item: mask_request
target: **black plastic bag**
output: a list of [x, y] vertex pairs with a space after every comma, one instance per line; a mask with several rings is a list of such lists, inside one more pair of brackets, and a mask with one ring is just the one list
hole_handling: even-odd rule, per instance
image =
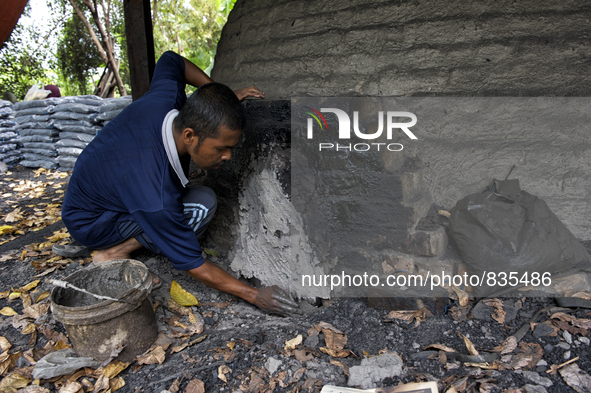
[[473, 287], [475, 296], [487, 296], [505, 294], [520, 286], [530, 286], [535, 290], [544, 291], [554, 278], [561, 274], [572, 273], [583, 270], [589, 271], [591, 265], [589, 255], [583, 246], [540, 198], [519, 189], [518, 180], [499, 181], [495, 180], [489, 191], [469, 195], [458, 202], [451, 212], [449, 234], [457, 245], [471, 277], [476, 276], [470, 285]]

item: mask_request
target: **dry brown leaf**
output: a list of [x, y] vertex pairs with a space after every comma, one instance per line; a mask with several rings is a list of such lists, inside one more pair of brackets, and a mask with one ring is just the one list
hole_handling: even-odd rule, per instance
[[[53, 236], [47, 237], [46, 238], [52, 243], [56, 243], [64, 239], [69, 238], [71, 237], [69, 233], [65, 232], [62, 232], [62, 230], [58, 231], [55, 231]], [[67, 228], [62, 228], [65, 229]]]
[[494, 348], [493, 351], [494, 352], [500, 353], [504, 355], [513, 352], [517, 346], [517, 341], [516, 337], [512, 336], [508, 336], [503, 342], [502, 344]]
[[101, 375], [95, 383], [94, 386], [93, 393], [98, 393], [106, 390], [109, 389], [109, 378], [108, 378], [103, 375]]
[[68, 344], [61, 340], [59, 340], [54, 346], [53, 348], [56, 350], [60, 350], [65, 349], [72, 348], [72, 346]]
[[560, 312], [556, 313], [551, 316], [552, 319], [557, 319], [561, 321], [569, 322], [572, 325], [579, 328], [586, 329], [586, 330], [591, 329], [591, 320], [589, 319], [580, 319], [575, 317], [571, 315]]
[[539, 344], [535, 343], [525, 343], [521, 342], [523, 343], [519, 343], [519, 347], [515, 353], [510, 362], [506, 365], [504, 365], [505, 368], [516, 369], [527, 368], [532, 369], [538, 362], [542, 358], [543, 354], [543, 349]]
[[111, 362], [106, 366], [105, 366], [102, 372], [103, 375], [109, 379], [115, 378], [115, 377], [127, 368], [130, 364], [131, 363], [126, 363], [116, 360]]
[[19, 207], [9, 213], [4, 217], [4, 221], [8, 223], [13, 222], [21, 221], [25, 218], [24, 217], [22, 213], [22, 208]]
[[341, 333], [338, 333], [332, 330], [327, 329], [323, 328], [322, 330], [323, 332], [327, 348], [337, 351], [337, 352], [343, 350], [347, 342], [347, 336]]
[[33, 303], [31, 297], [28, 293], [21, 293], [21, 295], [20, 297], [22, 302], [23, 308], [26, 308], [32, 305]]
[[170, 297], [167, 301], [168, 308], [172, 311], [182, 315], [186, 315], [188, 316], [191, 311], [189, 307], [185, 307], [181, 306], [172, 299]]
[[230, 341], [232, 342], [229, 342], [225, 345], [229, 348], [231, 349], [229, 350], [233, 350], [236, 344], [236, 342], [234, 341]]
[[47, 389], [43, 387], [35, 385], [30, 385], [25, 387], [18, 390], [17, 393], [49, 393], [51, 392]]
[[422, 308], [418, 310], [412, 310], [392, 311], [385, 317], [387, 321], [393, 319], [398, 319], [406, 321], [410, 323], [415, 319], [415, 327], [419, 326], [421, 322], [425, 321], [426, 316], [425, 309]]
[[125, 382], [123, 378], [122, 377], [118, 377], [109, 381], [109, 388], [111, 392], [114, 392], [119, 389], [125, 386]]
[[192, 379], [187, 385], [185, 389], [185, 393], [205, 393], [205, 391], [204, 382], [198, 379]]
[[[68, 377], [64, 383], [71, 382], [75, 382], [80, 378], [87, 375], [86, 370], [87, 369], [83, 368]], [[100, 368], [96, 370], [97, 372], [102, 370], [102, 368]]]
[[[552, 332], [545, 335], [546, 336], [556, 337], [557, 336], [560, 329], [555, 325], [556, 321], [552, 321], [548, 320], [540, 324], [543, 324], [549, 327], [553, 330]], [[530, 322], [530, 325], [531, 331], [534, 331], [535, 327], [541, 323], [538, 323]]]
[[10, 290], [7, 291], [1, 292], [0, 293], [0, 299], [3, 299], [8, 297], [10, 293]]
[[558, 319], [560, 320], [570, 322], [577, 318], [569, 314], [567, 314], [563, 312], [558, 312], [553, 314], [552, 314], [550, 318], [553, 319]]
[[494, 307], [496, 309], [495, 310], [491, 316], [494, 320], [501, 324], [504, 324], [505, 322], [506, 313], [503, 308], [503, 303], [500, 299], [496, 298], [491, 298], [493, 299], [487, 299], [483, 300], [483, 303], [490, 307]]
[[326, 322], [321, 322], [314, 326], [315, 328], [319, 328], [319, 330], [330, 330], [338, 334], [344, 334], [343, 332], [336, 328], [332, 325]]
[[185, 330], [186, 333], [190, 335], [193, 335], [202, 333], [204, 329], [204, 324], [200, 322], [196, 322], [196, 323], [189, 325]]
[[310, 354], [306, 355], [306, 351], [304, 350], [297, 350], [297, 349], [294, 351], [295, 359], [301, 362], [305, 362], [313, 359], [313, 355]]
[[562, 368], [559, 372], [564, 381], [573, 389], [579, 393], [586, 393], [591, 392], [591, 376], [579, 368], [578, 364], [573, 364], [566, 367]]
[[33, 380], [20, 374], [19, 375], [16, 371], [3, 378], [0, 382], [0, 391], [7, 393], [15, 393], [17, 390], [26, 386]]
[[343, 370], [344, 374], [348, 376], [349, 374], [349, 367], [346, 366], [341, 362], [337, 360], [331, 359], [329, 361], [330, 363], [339, 367]]
[[445, 393], [458, 393], [458, 392], [454, 386], [451, 386], [447, 391], [446, 389]]
[[468, 294], [463, 290], [459, 288], [456, 286], [452, 286], [453, 291], [455, 292], [458, 297], [458, 303], [461, 307], [465, 307], [468, 304], [469, 298]]
[[48, 291], [44, 291], [36, 297], [35, 302], [36, 303], [37, 303], [49, 297], [50, 296], [50, 292]]
[[35, 278], [39, 278], [47, 275], [50, 274], [59, 269], [59, 267], [61, 266], [57, 265], [49, 268], [41, 273], [34, 276]]
[[12, 316], [12, 321], [11, 321], [13, 328], [18, 329], [22, 329], [26, 327], [31, 321], [31, 319], [24, 315], [17, 315], [19, 314]]
[[462, 392], [467, 389], [468, 383], [469, 376], [464, 376], [453, 382], [452, 386], [459, 392]]
[[168, 390], [171, 393], [176, 393], [179, 391], [181, 380], [180, 378], [177, 378], [171, 385]]
[[185, 324], [180, 322], [181, 321], [175, 320], [173, 324], [173, 326], [180, 327], [183, 329], [185, 329], [189, 326]]
[[0, 350], [5, 351], [11, 348], [12, 346], [6, 338], [2, 336], [0, 336]]
[[571, 323], [559, 320], [554, 320], [553, 319], [552, 324], [560, 330], [562, 330], [567, 331], [573, 335], [585, 335], [588, 333], [587, 329], [582, 328], [574, 326]]
[[23, 313], [33, 319], [36, 319], [43, 315], [44, 315], [48, 312], [50, 308], [50, 304], [46, 303], [48, 304], [34, 304], [27, 307], [23, 309]]
[[591, 300], [591, 292], [579, 291], [580, 292], [572, 293], [565, 293], [565, 296], [572, 297], [583, 298], [581, 299]]
[[84, 386], [85, 390], [86, 391], [90, 391], [94, 389], [94, 384], [86, 377], [82, 379], [80, 383]]
[[17, 367], [17, 363], [19, 358], [22, 356], [22, 352], [20, 351], [17, 352], [12, 354], [9, 354], [9, 356], [8, 360], [5, 361], [9, 363], [8, 370], [9, 372]]
[[207, 335], [203, 335], [189, 342], [189, 346], [191, 346], [201, 342], [207, 338]]
[[171, 350], [171, 354], [173, 354], [179, 352], [183, 350], [189, 346], [188, 341], [176, 346], [172, 347]]
[[256, 372], [252, 372], [250, 376], [250, 383], [246, 384], [245, 382], [244, 385], [239, 389], [248, 392], [263, 392], [268, 390], [264, 383], [263, 377], [262, 379], [260, 375], [260, 374]]
[[43, 325], [39, 327], [39, 331], [43, 334], [44, 334], [47, 339], [57, 343], [57, 342], [62, 341], [67, 344], [69, 341], [66, 336], [62, 333], [59, 333], [53, 330], [47, 325]]
[[157, 346], [150, 350], [145, 354], [138, 357], [137, 360], [138, 365], [142, 365], [157, 364], [155, 363], [162, 364], [166, 358], [165, 352], [161, 346]]
[[6, 316], [12, 316], [17, 315], [19, 314], [10, 307], [6, 306], [0, 310], [0, 314]]
[[193, 340], [188, 342], [184, 342], [184, 343], [178, 346], [176, 346], [171, 349], [171, 353], [174, 353], [179, 352], [186, 348], [186, 347], [194, 345], [204, 340], [207, 336], [208, 335], [203, 335]]
[[475, 348], [472, 342], [464, 335], [462, 335], [465, 345], [470, 355], [474, 355], [478, 357], [479, 353]]
[[169, 337], [162, 333], [159, 333], [156, 341], [154, 342], [153, 346], [160, 346], [162, 347], [165, 352], [171, 344], [172, 345], [173, 342]]
[[223, 381], [227, 383], [226, 373], [227, 374], [232, 372], [232, 370], [226, 365], [222, 365], [218, 367], [218, 378]]
[[25, 335], [34, 333], [37, 329], [37, 326], [33, 323], [29, 323], [21, 332], [21, 334]]
[[0, 376], [7, 374], [10, 370], [12, 366], [12, 362], [11, 361], [10, 356], [8, 353], [8, 349], [1, 354], [0, 355]]
[[343, 350], [339, 351], [332, 349], [324, 347], [320, 347], [319, 350], [324, 353], [336, 358], [342, 358], [347, 357], [354, 354], [351, 351], [347, 350]]
[[20, 288], [16, 291], [24, 292], [28, 292], [37, 287], [40, 282], [40, 280], [36, 280], [32, 282], [31, 282]]
[[190, 311], [188, 313], [189, 321], [191, 324], [195, 324], [199, 322], [196, 316]]
[[425, 349], [433, 348], [438, 349], [447, 352], [456, 352], [454, 349], [441, 344], [432, 344], [422, 348]]
[[463, 366], [470, 367], [477, 367], [482, 369], [491, 370], [495, 370], [499, 369], [499, 364], [497, 363], [490, 364], [486, 362], [481, 363], [477, 363], [467, 362], [463, 364], [465, 365]]
[[303, 336], [300, 334], [294, 338], [285, 342], [285, 344], [284, 348], [286, 351], [290, 351], [295, 349], [297, 346], [301, 344], [303, 340]]
[[312, 337], [317, 335], [320, 333], [321, 329], [319, 325], [314, 325], [313, 327], [309, 329], [307, 333], [308, 337]]

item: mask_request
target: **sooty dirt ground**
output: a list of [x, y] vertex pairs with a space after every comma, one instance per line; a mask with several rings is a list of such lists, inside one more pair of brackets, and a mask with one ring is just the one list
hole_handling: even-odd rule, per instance
[[[584, 384], [591, 368], [591, 351], [589, 343], [589, 329], [563, 325], [561, 329], [547, 322], [547, 328], [528, 329], [515, 350], [488, 363], [461, 361], [451, 353], [427, 346], [439, 343], [464, 355], [469, 355], [463, 336], [467, 337], [481, 354], [491, 355], [491, 351], [525, 324], [548, 321], [554, 312], [554, 300], [547, 298], [517, 298], [503, 299], [503, 310], [507, 313], [503, 324], [492, 319], [493, 309], [473, 299], [464, 307], [454, 304], [443, 313], [418, 322], [387, 318], [389, 310], [369, 308], [366, 299], [345, 298], [311, 304], [307, 300], [301, 303], [302, 313], [286, 316], [269, 315], [243, 301], [211, 289], [173, 269], [166, 259], [141, 252], [134, 256], [162, 278], [163, 286], [151, 295], [152, 304], [161, 304], [155, 309], [159, 332], [166, 334], [172, 331], [174, 321], [184, 321], [185, 316], [167, 306], [173, 279], [199, 299], [200, 305], [190, 309], [205, 329], [189, 339], [207, 336], [202, 341], [173, 354], [171, 349], [179, 340], [167, 348], [165, 359], [161, 364], [139, 365], [135, 362], [119, 375], [126, 382], [119, 392], [161, 392], [165, 390], [184, 392], [191, 381], [198, 379], [202, 381], [207, 392], [319, 391], [324, 384], [347, 386], [350, 375], [364, 358], [393, 353], [401, 359], [402, 369], [380, 378], [372, 386], [388, 386], [417, 381], [438, 381], [439, 391], [478, 392], [554, 392], [587, 391]], [[22, 255], [27, 245], [40, 242], [61, 226], [59, 221], [50, 230], [22, 236], [2, 246], [0, 268], [0, 292], [18, 288], [31, 282], [39, 272], [32, 264], [39, 256], [27, 257]], [[31, 336], [14, 327], [12, 316], [0, 316], [0, 334], [11, 343], [10, 353], [26, 352], [32, 347]], [[337, 358], [321, 351], [328, 346], [326, 333], [313, 327], [323, 322], [330, 324], [347, 338], [342, 352], [349, 351], [346, 357]], [[580, 387], [571, 387], [561, 373], [546, 373], [552, 365], [558, 365], [572, 359], [582, 372]], [[76, 258], [43, 278], [62, 278], [88, 265], [88, 259]], [[57, 332], [66, 333], [62, 325], [50, 315], [35, 322], [39, 331], [44, 324]], [[23, 311], [22, 299], [0, 299], [0, 308], [10, 307], [20, 315]], [[591, 318], [591, 309], [562, 310], [582, 321]], [[293, 339], [302, 334], [302, 342], [293, 350], [285, 349], [286, 341]], [[31, 362], [21, 355], [12, 369], [32, 367]], [[34, 348], [44, 348], [49, 339], [39, 332]], [[39, 384], [50, 391], [58, 391], [54, 381], [40, 380]], [[226, 256], [222, 254], [210, 259], [224, 267], [228, 265]], [[52, 288], [43, 280], [35, 290], [37, 294]], [[31, 177], [31, 170], [16, 170], [12, 176]], [[23, 206], [36, 204], [35, 199], [22, 202]], [[532, 321], [538, 311], [545, 308], [543, 312]], [[95, 384], [96, 378], [88, 377], [88, 381]], [[13, 208], [2, 207], [4, 214]], [[215, 243], [205, 245], [215, 250]]]

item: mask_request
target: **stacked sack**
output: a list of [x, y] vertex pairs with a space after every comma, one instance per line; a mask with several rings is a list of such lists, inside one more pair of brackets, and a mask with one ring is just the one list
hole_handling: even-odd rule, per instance
[[96, 117], [96, 121], [100, 123], [103, 127], [105, 125], [122, 111], [126, 107], [132, 102], [132, 96], [123, 96], [125, 97], [103, 99], [103, 104], [100, 108], [98, 116]]
[[10, 101], [0, 100], [0, 160], [6, 164], [13, 164], [19, 161], [22, 157], [17, 144], [17, 135], [15, 126], [16, 124], [14, 117], [14, 110]]
[[57, 103], [58, 98], [49, 98], [49, 99], [20, 102], [15, 103], [13, 107], [15, 115], [15, 129], [19, 136], [17, 140], [22, 147], [21, 151], [25, 159], [19, 163], [27, 167], [53, 169], [58, 167], [57, 157], [57, 153], [55, 144], [59, 135], [59, 131], [53, 128], [53, 121], [50, 117]]
[[57, 159], [60, 169], [67, 171], [72, 170], [78, 157], [82, 151], [94, 138], [103, 127], [94, 123], [105, 100], [97, 96], [89, 95], [84, 96], [61, 97], [53, 109], [50, 117], [53, 123], [53, 127], [59, 131], [59, 140], [56, 144], [57, 150]]

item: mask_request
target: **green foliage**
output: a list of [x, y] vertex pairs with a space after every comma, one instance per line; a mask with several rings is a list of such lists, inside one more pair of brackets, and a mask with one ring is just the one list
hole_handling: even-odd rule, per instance
[[[12, 91], [16, 96], [21, 101], [30, 87], [34, 84], [44, 85], [52, 83], [51, 78], [47, 76], [43, 64], [44, 59], [48, 56], [48, 49], [45, 41], [34, 28], [26, 28], [17, 24], [10, 37], [5, 43], [3, 47], [0, 51], [0, 93]], [[24, 38], [29, 36], [29, 40]]]
[[65, 95], [76, 95], [92, 93], [92, 85], [88, 86], [90, 75], [93, 70], [104, 65], [95, 45], [92, 41], [88, 31], [78, 16], [74, 13], [66, 22], [59, 40], [56, 56], [56, 62], [61, 72], [62, 79], [65, 83], [62, 90]]
[[[35, 83], [41, 84], [58, 83], [64, 95], [89, 94], [93, 89], [91, 75], [98, 79], [98, 73], [104, 64], [85, 26], [74, 12], [68, 0], [52, 0], [48, 2], [52, 14], [47, 23], [56, 26], [57, 48], [50, 48], [51, 40], [41, 36], [34, 28], [17, 27], [0, 52], [0, 92], [11, 91], [22, 101], [27, 90]], [[218, 41], [223, 27], [236, 0], [152, 0], [152, 4], [155, 50], [157, 60], [166, 50], [172, 50], [184, 56], [208, 73], [212, 68]], [[126, 89], [130, 91], [130, 77], [124, 28], [123, 0], [111, 0], [104, 3], [110, 6], [109, 17], [109, 29], [112, 35], [116, 57], [121, 60], [120, 74]], [[80, 0], [75, 0], [84, 11], [89, 21], [93, 24], [92, 18]], [[49, 63], [51, 70], [46, 69]]]
[[[87, 28], [71, 7], [68, 0], [60, 0], [53, 3], [53, 11], [67, 18], [61, 33], [56, 54], [56, 64], [60, 71], [67, 95], [91, 94], [95, 87], [91, 80], [98, 82], [100, 75], [96, 72], [105, 66], [96, 46], [91, 37]], [[112, 0], [106, 3], [108, 7], [108, 18], [103, 14], [101, 9], [102, 22], [107, 31], [111, 33], [116, 56], [120, 61], [119, 72], [128, 92], [130, 91], [130, 83], [129, 66], [127, 56], [127, 46], [125, 35], [123, 4], [122, 0]], [[87, 7], [79, 0], [75, 0], [80, 9], [84, 11], [86, 18], [90, 22], [97, 37], [101, 37], [97, 27], [93, 20]]]
[[156, 57], [159, 58], [166, 50], [172, 50], [182, 55], [208, 73], [212, 69], [217, 45], [223, 27], [236, 0], [153, 0], [152, 4], [154, 31], [154, 37]]

